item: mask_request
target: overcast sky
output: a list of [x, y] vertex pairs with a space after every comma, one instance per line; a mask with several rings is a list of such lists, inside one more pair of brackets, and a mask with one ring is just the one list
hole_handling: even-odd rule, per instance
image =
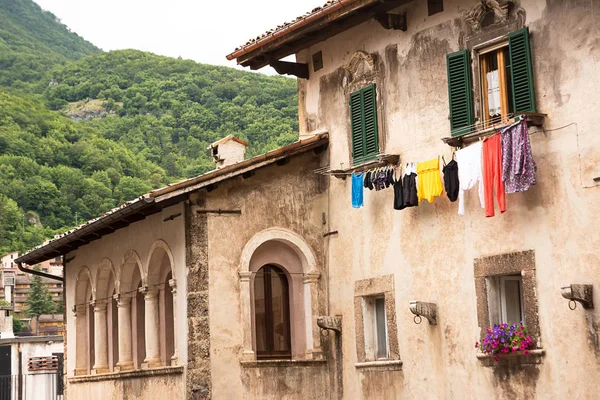
[[[307, 12], [317, 6], [324, 4], [326, 0], [131, 0], [34, 0], [44, 9], [52, 12], [73, 31], [104, 50], [126, 49], [130, 48], [153, 52], [157, 54], [194, 60], [202, 63], [235, 66], [235, 61], [227, 61], [225, 56], [251, 38]], [[268, 72], [265, 67], [260, 72]]]

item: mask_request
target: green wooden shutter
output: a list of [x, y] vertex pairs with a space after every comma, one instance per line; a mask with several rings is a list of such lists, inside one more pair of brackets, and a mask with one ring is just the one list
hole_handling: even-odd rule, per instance
[[377, 109], [375, 84], [363, 88], [364, 119], [365, 157], [372, 158], [379, 153], [378, 140]]
[[447, 68], [450, 116], [451, 132], [452, 136], [462, 135], [471, 131], [471, 127], [474, 123], [474, 118], [472, 96], [472, 84], [470, 66], [470, 56], [468, 50], [463, 50], [447, 55]]
[[361, 92], [361, 90], [351, 93], [350, 97], [351, 119], [352, 148], [352, 156], [353, 160], [364, 158], [363, 139], [363, 106]]
[[510, 65], [512, 88], [512, 99], [515, 112], [536, 112], [534, 95], [533, 78], [531, 55], [529, 40], [529, 32], [527, 27], [508, 34], [509, 44]]
[[352, 135], [352, 157], [354, 165], [367, 161], [375, 157], [379, 153], [378, 138], [376, 91], [375, 85], [373, 84], [350, 94], [351, 133]]

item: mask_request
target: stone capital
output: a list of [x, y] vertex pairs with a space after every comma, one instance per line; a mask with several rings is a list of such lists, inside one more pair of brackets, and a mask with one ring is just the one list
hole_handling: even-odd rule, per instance
[[303, 274], [303, 283], [305, 284], [310, 283], [308, 284], [317, 283], [319, 278], [320, 278], [320, 273], [318, 272], [309, 272]]
[[143, 286], [137, 290], [144, 295], [144, 299], [147, 300], [157, 299], [159, 294], [159, 290], [155, 288], [151, 288], [147, 286]]
[[119, 293], [114, 295], [113, 296], [117, 303], [117, 307], [129, 307], [131, 303], [132, 299], [131, 297], [123, 295]]
[[94, 312], [106, 312], [107, 308], [107, 303], [103, 301], [92, 301], [91, 304], [93, 306]]
[[237, 273], [239, 274], [240, 282], [249, 282], [252, 275], [252, 272], [250, 271], [241, 271]]
[[168, 283], [171, 288], [172, 293], [175, 294], [177, 291], [177, 283], [176, 279], [170, 279], [168, 282]]
[[82, 304], [84, 305], [74, 305], [71, 310], [72, 312], [74, 317], [76, 318], [79, 316], [85, 316], [87, 308], [87, 304]]

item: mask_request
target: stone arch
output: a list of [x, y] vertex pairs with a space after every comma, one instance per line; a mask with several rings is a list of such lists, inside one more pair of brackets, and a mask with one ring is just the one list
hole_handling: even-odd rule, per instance
[[92, 274], [90, 270], [86, 265], [80, 269], [76, 279], [75, 290], [75, 306], [78, 306], [93, 300], [96, 298], [95, 289], [95, 283], [92, 277]]
[[[116, 288], [117, 277], [112, 261], [107, 258], [103, 258], [100, 263], [96, 275], [95, 288], [96, 286], [95, 292], [98, 297], [104, 299], [111, 295], [108, 290], [113, 291], [110, 289]], [[111, 274], [112, 276], [112, 283], [111, 280]]]
[[174, 269], [175, 266], [172, 252], [168, 244], [164, 240], [160, 239], [153, 243], [148, 253], [147, 262], [145, 267], [146, 285], [154, 285], [163, 281], [170, 271], [174, 277], [175, 273]]
[[[154, 362], [163, 365], [170, 365], [172, 360], [176, 359], [175, 350], [175, 337], [174, 298], [171, 285], [174, 281], [175, 267], [173, 255], [169, 245], [163, 240], [159, 239], [153, 243], [148, 253], [146, 268], [146, 282], [149, 300], [146, 305], [147, 320], [155, 329], [147, 329], [148, 335], [147, 339], [148, 343], [146, 354], [147, 362]], [[152, 334], [158, 331], [158, 337]], [[156, 295], [150, 294], [156, 291]]]
[[245, 359], [255, 359], [256, 333], [254, 289], [256, 272], [265, 265], [274, 265], [281, 268], [288, 278], [291, 327], [291, 350], [293, 359], [320, 358], [321, 354], [319, 346], [319, 333], [313, 320], [318, 313], [318, 289], [317, 284], [320, 274], [318, 270], [316, 257], [308, 243], [299, 235], [292, 231], [282, 228], [269, 228], [258, 233], [247, 242], [242, 251], [240, 266], [240, 293], [243, 312], [242, 316], [244, 329], [244, 346], [243, 355]]
[[119, 268], [117, 268], [117, 275], [116, 280], [118, 293], [130, 292], [135, 289], [131, 286], [136, 282], [132, 282], [135, 275], [136, 265], [143, 284], [145, 284], [145, 276], [143, 264], [138, 254], [135, 250], [128, 250], [124, 255], [120, 264]]
[[318, 273], [316, 259], [312, 250], [307, 242], [300, 236], [293, 231], [282, 228], [269, 228], [258, 233], [250, 239], [242, 251], [240, 270], [243, 272], [251, 272], [251, 261], [254, 254], [260, 246], [270, 241], [282, 243], [288, 246], [296, 253], [302, 264], [302, 273]]
[[85, 375], [90, 374], [94, 361], [94, 324], [92, 304], [96, 297], [94, 280], [90, 270], [87, 266], [83, 266], [78, 273], [75, 284], [74, 305], [72, 310], [75, 317], [75, 342], [76, 346], [75, 359], [75, 375]]

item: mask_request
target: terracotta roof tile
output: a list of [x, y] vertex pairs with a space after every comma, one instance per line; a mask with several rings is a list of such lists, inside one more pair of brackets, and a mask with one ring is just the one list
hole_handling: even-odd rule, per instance
[[253, 44], [258, 41], [264, 39], [289, 26], [293, 24], [303, 20], [317, 13], [342, 1], [343, 0], [328, 0], [323, 6], [317, 7], [308, 12], [303, 15], [297, 17], [293, 20], [279, 25], [275, 28], [271, 29], [260, 35], [255, 38], [250, 39], [243, 45], [238, 47], [233, 51], [238, 51], [248, 46]]

